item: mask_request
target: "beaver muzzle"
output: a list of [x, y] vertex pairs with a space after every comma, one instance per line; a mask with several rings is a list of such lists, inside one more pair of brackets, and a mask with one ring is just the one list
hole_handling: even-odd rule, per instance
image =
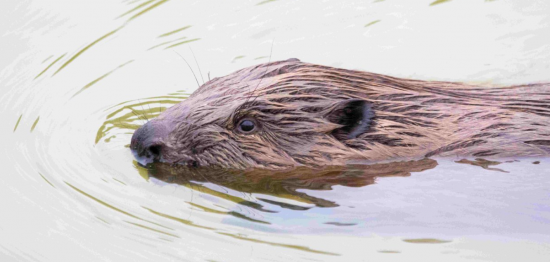
[[[172, 121], [168, 121], [161, 119], [153, 119], [148, 122], [136, 130], [133, 135], [131, 141], [130, 148], [135, 158], [140, 165], [145, 166], [154, 162], [165, 162], [165, 155], [169, 148], [167, 141], [170, 134], [175, 128], [175, 123]], [[191, 160], [189, 159], [185, 159], [185, 163]]]
[[151, 163], [161, 161], [161, 155], [164, 145], [161, 140], [160, 136], [156, 135], [158, 132], [158, 128], [155, 129], [154, 122], [148, 122], [135, 131], [132, 137], [130, 147], [132, 153], [139, 164], [145, 166]]

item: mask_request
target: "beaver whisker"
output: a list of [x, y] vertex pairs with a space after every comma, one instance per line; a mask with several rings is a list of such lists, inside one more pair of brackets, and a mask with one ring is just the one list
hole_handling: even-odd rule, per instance
[[[139, 98], [138, 101], [143, 111], [145, 112], [145, 109], [144, 109], [141, 101], [140, 100]], [[148, 123], [149, 121], [149, 120], [146, 115], [147, 114], [143, 114], [143, 115], [147, 120]]]
[[150, 108], [150, 103], [147, 103], [148, 109], [149, 109], [148, 113], [152, 113], [151, 106]]
[[138, 119], [142, 120], [147, 122], [149, 121], [146, 121], [146, 120], [142, 118], [137, 114], [136, 113], [131, 107], [126, 107], [129, 108], [136, 117], [138, 117]]
[[200, 76], [201, 76], [201, 79], [204, 85], [204, 82], [205, 84], [200, 67], [196, 58], [193, 51], [192, 50], [191, 46], [189, 46], [189, 48], [192, 54], [198, 68]]
[[[266, 74], [269, 67], [270, 66], [266, 66], [266, 68], [260, 80], [254, 89], [251, 93], [251, 97], [253, 95], [258, 87], [261, 83], [263, 79]], [[272, 53], [273, 50], [274, 40], [272, 40], [270, 52], [270, 55], [268, 61], [268, 65], [271, 61]], [[255, 96], [253, 102], [256, 100], [258, 96]], [[244, 102], [247, 103], [250, 97]]]
[[195, 74], [188, 62], [185, 60], [186, 59], [182, 57], [184, 56], [182, 56], [177, 52], [173, 50], [177, 55], [181, 57], [187, 65], [191, 71], [194, 77], [199, 88], [200, 88], [201, 85], [199, 84], [198, 79], [197, 79]]

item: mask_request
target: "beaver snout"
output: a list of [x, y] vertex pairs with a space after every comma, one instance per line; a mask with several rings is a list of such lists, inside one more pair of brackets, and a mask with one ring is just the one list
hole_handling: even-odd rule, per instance
[[133, 135], [131, 141], [130, 148], [135, 158], [140, 165], [145, 166], [157, 162], [172, 163], [176, 163], [190, 167], [196, 167], [200, 166], [198, 161], [192, 155], [197, 151], [193, 148], [190, 149], [189, 155], [186, 154], [174, 149], [172, 143], [168, 142], [170, 140], [169, 136], [174, 131], [176, 124], [174, 121], [158, 119], [153, 119], [136, 130]]
[[164, 146], [165, 146], [161, 139], [158, 135], [159, 131], [159, 127], [155, 127], [155, 122], [152, 121], [145, 124], [136, 130], [133, 135], [131, 141], [130, 148], [132, 152], [138, 163], [144, 166], [151, 163], [155, 162], [159, 162], [162, 158], [162, 154]]
[[151, 120], [136, 130], [133, 135], [131, 141], [130, 148], [138, 163], [145, 166], [154, 162], [174, 162], [172, 161], [167, 161], [170, 157], [168, 156], [171, 151], [174, 151], [171, 145], [174, 144], [169, 142], [171, 133], [173, 133], [177, 125], [177, 121], [172, 121], [169, 119], [163, 119], [157, 118]]

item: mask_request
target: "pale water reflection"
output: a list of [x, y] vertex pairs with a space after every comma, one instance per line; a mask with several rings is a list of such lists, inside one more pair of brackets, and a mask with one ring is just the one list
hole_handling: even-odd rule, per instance
[[546, 261], [550, 260], [550, 159], [433, 159], [368, 166], [331, 167], [325, 170], [298, 169], [288, 173], [272, 172], [173, 168], [161, 165], [147, 169], [136, 164], [127, 146], [134, 129], [186, 97], [206, 80], [258, 63], [295, 57], [307, 62], [426, 80], [448, 80], [501, 85], [550, 81], [550, 3], [543, 1], [428, 0], [342, 1], [234, 1], [200, 2], [169, 0], [85, 1], [50, 0], [46, 1], [8, 1], [0, 11], [0, 79], [1, 159], [4, 168], [0, 188], [0, 261], [409, 261], [413, 260], [440, 261]]

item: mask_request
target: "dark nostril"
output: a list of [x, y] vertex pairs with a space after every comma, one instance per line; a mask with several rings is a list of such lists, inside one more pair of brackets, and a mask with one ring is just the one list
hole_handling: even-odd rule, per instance
[[161, 153], [161, 146], [159, 145], [153, 145], [148, 148], [148, 151], [155, 157], [159, 157]]

